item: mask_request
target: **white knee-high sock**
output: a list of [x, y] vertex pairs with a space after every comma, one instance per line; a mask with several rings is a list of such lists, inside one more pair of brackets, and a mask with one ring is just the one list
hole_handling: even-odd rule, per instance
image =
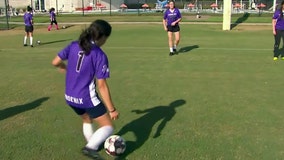
[[99, 147], [111, 134], [112, 136], [113, 128], [112, 126], [104, 126], [95, 131], [95, 133], [94, 133], [86, 146], [87, 147], [91, 149], [98, 150]]
[[85, 138], [88, 143], [91, 138], [94, 132], [92, 123], [83, 123], [83, 133]]
[[30, 37], [30, 45], [33, 45], [33, 37]]
[[27, 36], [25, 36], [24, 39], [24, 44], [26, 44], [27, 38]]

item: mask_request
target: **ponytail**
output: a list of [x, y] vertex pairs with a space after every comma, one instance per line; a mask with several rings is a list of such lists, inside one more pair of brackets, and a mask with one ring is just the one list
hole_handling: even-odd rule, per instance
[[97, 20], [93, 22], [87, 29], [83, 30], [79, 38], [79, 44], [83, 51], [85, 51], [85, 54], [89, 54], [93, 46], [92, 41], [94, 42], [98, 40], [104, 36], [107, 37], [109, 37], [111, 33], [112, 28], [109, 23], [103, 20]]

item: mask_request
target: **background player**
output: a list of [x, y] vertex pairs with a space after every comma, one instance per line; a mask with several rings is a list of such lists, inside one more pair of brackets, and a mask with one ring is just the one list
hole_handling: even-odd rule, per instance
[[280, 7], [275, 11], [273, 16], [272, 19], [272, 24], [274, 39], [274, 55], [273, 60], [278, 60], [279, 55], [281, 54], [281, 59], [283, 59], [284, 61], [284, 52], [280, 53], [279, 47], [281, 39], [282, 37], [282, 42], [284, 42], [284, 20], [283, 15], [284, 5], [284, 1], [282, 1]]
[[54, 23], [55, 25], [57, 30], [59, 30], [59, 29], [56, 18], [55, 9], [56, 8], [52, 8], [49, 10], [50, 16], [50, 25], [48, 27], [48, 31], [50, 31], [53, 25]]
[[[181, 14], [179, 10], [175, 7], [175, 3], [172, 1], [170, 1], [169, 4], [169, 9], [166, 10], [164, 14], [163, 22], [164, 28], [168, 33], [168, 42], [170, 50], [170, 56], [174, 55], [176, 53], [177, 55], [177, 47], [179, 43], [180, 39], [180, 30], [179, 23], [181, 20]], [[173, 39], [173, 34], [174, 32], [175, 40], [173, 40]]]
[[27, 8], [27, 12], [24, 15], [23, 20], [24, 18], [25, 28], [25, 33], [26, 33], [24, 37], [24, 46], [27, 46], [27, 39], [29, 36], [30, 40], [30, 46], [33, 47], [33, 29], [34, 31], [33, 22], [33, 18], [32, 9], [29, 5]]

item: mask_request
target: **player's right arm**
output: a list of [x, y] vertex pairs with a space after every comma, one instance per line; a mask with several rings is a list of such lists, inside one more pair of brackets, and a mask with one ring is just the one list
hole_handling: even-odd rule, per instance
[[66, 71], [66, 65], [59, 56], [57, 56], [53, 59], [52, 64], [52, 65], [58, 68], [60, 72], [61, 72], [65, 73]]
[[276, 31], [275, 27], [276, 25], [277, 19], [272, 19], [272, 23], [273, 35], [276, 35]]
[[117, 119], [119, 114], [115, 107], [114, 107], [111, 97], [108, 85], [106, 79], [97, 79], [97, 86], [103, 101], [106, 107], [109, 112], [109, 114], [111, 118], [111, 119], [115, 120]]
[[167, 22], [164, 18], [163, 21], [164, 30], [167, 31]]

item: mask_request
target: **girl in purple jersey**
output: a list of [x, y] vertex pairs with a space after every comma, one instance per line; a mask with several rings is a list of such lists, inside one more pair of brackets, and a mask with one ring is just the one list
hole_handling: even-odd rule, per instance
[[[67, 103], [77, 114], [81, 116], [83, 123], [83, 134], [87, 142], [86, 146], [82, 150], [83, 154], [95, 159], [101, 159], [97, 152], [100, 146], [113, 132], [113, 127], [112, 120], [118, 119], [119, 114], [112, 101], [108, 85], [106, 80], [109, 76], [108, 58], [107, 57], [100, 47], [104, 44], [111, 33], [112, 28], [109, 23], [103, 20], [96, 20], [85, 30], [81, 34], [78, 41], [74, 41], [57, 54], [58, 55], [53, 59], [52, 64], [60, 69], [60, 71], [66, 72], [65, 99]], [[97, 122], [99, 127], [95, 132], [92, 123]], [[99, 98], [96, 89], [97, 88], [101, 95]], [[67, 66], [63, 61], [68, 60]]]
[[49, 10], [50, 16], [50, 25], [48, 27], [48, 31], [50, 31], [54, 23], [55, 25], [57, 30], [59, 30], [56, 18], [55, 9], [56, 8], [52, 8]]
[[24, 46], [27, 46], [27, 39], [29, 36], [30, 40], [30, 46], [33, 47], [33, 29], [34, 31], [33, 24], [33, 18], [32, 9], [29, 5], [27, 8], [27, 12], [24, 15], [23, 20], [24, 18], [25, 28], [25, 33], [26, 33], [24, 37]]
[[284, 20], [283, 16], [284, 8], [284, 1], [282, 1], [279, 9], [276, 10], [273, 16], [272, 20], [272, 24], [274, 39], [275, 40], [274, 45], [274, 55], [273, 60], [278, 60], [279, 55], [281, 54], [281, 59], [284, 60], [284, 54], [282, 50], [282, 53], [279, 53], [279, 47], [281, 39], [282, 38], [283, 43], [284, 41]]
[[[180, 9], [175, 8], [175, 3], [172, 1], [170, 1], [169, 4], [169, 9], [166, 10], [164, 14], [163, 22], [164, 30], [168, 32], [168, 42], [170, 50], [170, 54], [169, 55], [171, 56], [175, 54], [177, 54], [177, 47], [180, 41], [180, 30], [179, 23], [181, 20], [181, 14], [179, 10]], [[175, 40], [173, 40], [173, 39], [173, 34], [174, 32]]]

